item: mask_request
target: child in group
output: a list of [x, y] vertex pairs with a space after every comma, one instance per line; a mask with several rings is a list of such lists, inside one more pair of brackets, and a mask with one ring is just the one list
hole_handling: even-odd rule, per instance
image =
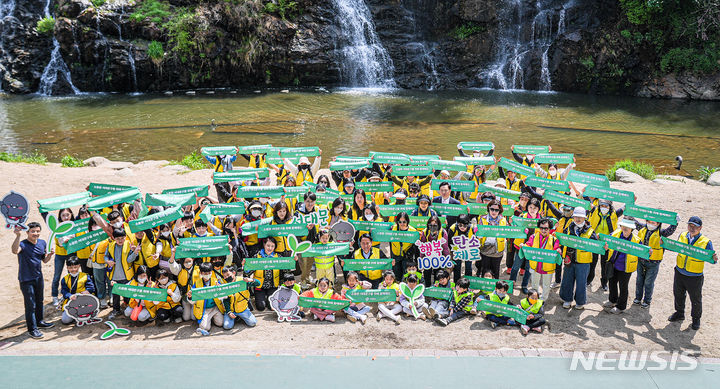
[[[301, 296], [324, 299], [331, 299], [339, 300], [343, 299], [330, 288], [330, 281], [326, 278], [321, 278], [317, 283], [315, 288], [304, 292]], [[334, 322], [335, 320], [335, 311], [326, 309], [314, 308], [309, 308], [315, 320]]]
[[[379, 322], [382, 317], [387, 317], [392, 320], [397, 324], [400, 324], [400, 319], [398, 315], [402, 310], [402, 308], [397, 299], [391, 301], [378, 303], [378, 312], [376, 317]], [[399, 286], [396, 282], [395, 275], [392, 270], [386, 270], [383, 274], [383, 280], [377, 289], [391, 289], [395, 291], [399, 297], [400, 291]]]
[[[222, 300], [217, 298], [212, 299], [193, 301], [193, 313], [195, 318], [198, 322], [198, 328], [196, 332], [204, 336], [209, 335], [212, 323], [219, 327], [223, 327], [223, 322], [225, 309]], [[198, 265], [199, 277], [193, 277], [191, 284], [191, 288], [187, 293], [188, 300], [192, 301], [192, 289], [211, 286], [218, 286], [218, 281], [216, 275], [213, 271], [212, 266], [209, 262], [203, 262]]]
[[[177, 280], [177, 284], [181, 290], [181, 295], [186, 296], [188, 290], [193, 282], [194, 278], [198, 277], [198, 269], [193, 258], [186, 258], [176, 261], [174, 257], [175, 253], [173, 252], [169, 262], [171, 273], [175, 275]], [[193, 303], [189, 301], [186, 297], [181, 298], [181, 304], [183, 309], [182, 318], [183, 321], [187, 321], [191, 320], [193, 312]]]
[[157, 317], [158, 321], [157, 324], [170, 322], [173, 318], [177, 324], [182, 321], [183, 311], [183, 307], [180, 303], [182, 296], [181, 289], [176, 282], [170, 279], [170, 272], [162, 268], [161, 268], [155, 273], [157, 281], [154, 287], [167, 290], [167, 297], [165, 301], [155, 304]]
[[531, 330], [541, 333], [542, 331], [542, 326], [547, 323], [543, 316], [544, 316], [544, 300], [539, 299], [537, 290], [531, 289], [527, 292], [527, 297], [521, 300], [519, 307], [529, 313], [526, 320], [526, 324], [523, 324], [519, 327], [524, 336]]
[[[331, 283], [335, 284], [335, 263], [336, 255], [331, 255], [329, 256], [315, 256], [316, 279], [320, 279], [324, 277], [329, 279]], [[328, 245], [330, 238], [330, 234], [328, 229], [324, 228], [319, 230], [318, 236], [319, 244], [322, 245]]]
[[[60, 281], [60, 293], [63, 298], [62, 303], [60, 306], [62, 310], [68, 302], [75, 299], [77, 294], [95, 294], [95, 287], [91, 277], [87, 273], [81, 272], [81, 267], [80, 260], [74, 257], [70, 257], [67, 261], [67, 270], [68, 274]], [[71, 324], [73, 320], [63, 309], [61, 320], [63, 324]]]
[[[403, 307], [402, 310], [407, 316], [411, 316], [415, 318], [415, 319], [426, 320], [426, 317], [424, 313], [420, 313], [417, 317], [413, 314], [410, 299], [402, 293], [401, 293], [399, 297], [399, 301], [401, 306]], [[405, 283], [409, 288], [412, 293], [419, 285], [419, 278], [414, 274], [410, 274], [407, 278]], [[422, 294], [414, 299], [414, 305], [417, 311], [423, 312], [423, 308], [427, 308], [427, 304], [424, 300], [424, 296]]]
[[[153, 301], [135, 299], [131, 297], [124, 312], [124, 315], [133, 321], [142, 322], [154, 320], [156, 313], [156, 307]], [[135, 275], [133, 280], [128, 284], [133, 286], [150, 287], [151, 285], [148, 279], [148, 275], [147, 266], [141, 264], [135, 271]]]
[[[254, 273], [254, 277], [259, 283], [255, 288], [255, 307], [260, 311], [264, 311], [269, 305], [268, 297], [273, 294], [279, 285], [280, 281], [280, 269], [272, 269], [270, 270], [256, 270]], [[261, 240], [263, 248], [257, 253], [256, 257], [260, 258], [277, 257], [279, 256], [274, 251], [277, 243], [273, 237], [268, 237]]]
[[[509, 303], [510, 297], [507, 293], [509, 289], [509, 284], [505, 281], [498, 281], [496, 284], [495, 291], [488, 296], [488, 300], [496, 303], [507, 304]], [[512, 326], [516, 325], [515, 320], [506, 316], [498, 315], [486, 311], [481, 314], [491, 322], [492, 328], [496, 328], [498, 324]]]
[[[427, 308], [423, 308], [423, 312], [427, 318], [435, 319], [437, 317], [444, 317], [448, 315], [450, 304], [449, 300], [433, 299]], [[450, 281], [448, 272], [444, 270], [439, 270], [436, 275], [436, 280], [433, 286], [440, 288], [444, 288], [455, 289], [455, 283]]]
[[[344, 309], [348, 320], [354, 323], [358, 320], [360, 320], [362, 324], [365, 324], [369, 314], [371, 307], [363, 303], [351, 303], [348, 307]], [[354, 290], [371, 289], [371, 284], [367, 281], [358, 282], [358, 273], [351, 271], [347, 273], [346, 284], [342, 285], [341, 296], [346, 299], [350, 299], [345, 294], [350, 290]]]
[[402, 278], [401, 282], [406, 282], [408, 277], [411, 275], [415, 275], [418, 279], [420, 284], [424, 284], [423, 272], [418, 271], [417, 264], [415, 261], [411, 261], [406, 263], [406, 271]]
[[472, 309], [473, 293], [469, 291], [470, 284], [468, 278], [463, 277], [458, 280], [457, 286], [454, 288], [450, 303], [449, 314], [444, 317], [437, 317], [437, 322], [444, 326], [469, 314]]
[[[223, 302], [225, 309], [223, 321], [223, 329], [228, 330], [233, 328], [238, 318], [243, 320], [248, 327], [253, 327], [257, 324], [257, 320], [249, 309], [250, 293], [248, 289], [229, 295]], [[234, 265], [222, 267], [222, 277], [227, 284], [235, 281], [237, 271]], [[249, 285], [253, 282], [258, 282], [248, 278], [244, 278], [245, 282]]]
[[[283, 283], [269, 298], [270, 306], [275, 310], [278, 316], [278, 322], [286, 321], [290, 322], [295, 321], [300, 321], [305, 315], [297, 303], [302, 292], [300, 286], [295, 283], [295, 276], [291, 273], [287, 272], [282, 275]], [[292, 299], [294, 302], [290, 303]]]

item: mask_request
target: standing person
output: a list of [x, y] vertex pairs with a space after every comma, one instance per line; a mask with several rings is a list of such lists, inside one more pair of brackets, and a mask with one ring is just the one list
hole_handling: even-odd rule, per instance
[[[471, 220], [469, 214], [462, 214], [457, 217], [455, 224], [450, 225], [448, 229], [449, 240], [448, 244], [452, 245], [452, 239], [457, 236], [465, 236], [468, 240], [474, 236], [474, 228], [471, 224]], [[452, 259], [455, 264], [453, 271], [453, 279], [456, 283], [461, 277], [461, 268], [464, 263], [464, 276], [472, 276], [472, 266], [474, 261], [456, 260], [454, 256], [454, 252], [451, 251], [451, 255]]]
[[[576, 304], [575, 308], [581, 310], [586, 303], [587, 279], [589, 273], [592, 260], [592, 253], [578, 249], [568, 247], [564, 247], [563, 254], [565, 268], [560, 290], [560, 296], [563, 301], [563, 308], [569, 309], [574, 298]], [[573, 224], [567, 227], [567, 231], [568, 235], [597, 240], [598, 236], [592, 229], [587, 221], [585, 208], [576, 207], [573, 212]]]
[[[442, 228], [441, 221], [437, 215], [431, 215], [427, 222], [426, 229], [420, 231], [420, 242], [427, 242], [440, 241], [442, 249], [441, 256], [449, 256], [450, 252], [448, 240], [448, 234], [446, 230]], [[428, 287], [432, 285], [433, 269], [423, 270], [423, 275], [425, 287]]]
[[[63, 245], [73, 236], [71, 234], [63, 237], [55, 237], [55, 250], [54, 274], [51, 284], [51, 293], [53, 300], [53, 305], [57, 308], [63, 300], [58, 297], [59, 295], [60, 280], [62, 276], [63, 269], [67, 261], [74, 253], [68, 253]], [[68, 208], [62, 209], [58, 212], [58, 220], [60, 223], [68, 221], [74, 221], [75, 219], [72, 210]]]
[[[535, 233], [528, 238], [521, 246], [526, 246], [556, 251], [562, 255], [559, 242], [555, 236], [549, 233], [553, 226], [553, 222], [547, 218], [542, 218], [538, 223], [538, 227]], [[533, 261], [529, 261], [532, 284], [532, 288], [537, 291], [542, 284], [542, 294], [540, 297], [541, 300], [546, 300], [551, 290], [550, 283], [557, 266], [553, 263], [545, 263]]]
[[[602, 199], [598, 199], [598, 206], [593, 208], [588, 215], [588, 220], [592, 229], [598, 234], [610, 235], [617, 227], [618, 220], [623, 213], [623, 209], [614, 210], [612, 201]], [[595, 277], [595, 271], [598, 261], [600, 262], [601, 276], [601, 286], [604, 291], [608, 291], [608, 273], [611, 269], [609, 262], [609, 257], [607, 253], [603, 255], [593, 254], [593, 258], [587, 281], [588, 289]]]
[[[359, 240], [360, 242], [360, 248], [354, 252], [353, 257], [355, 260], [370, 259], [383, 259], [387, 258], [383, 251], [377, 248], [372, 246], [373, 241], [370, 235], [366, 233], [360, 236]], [[369, 281], [373, 289], [377, 288], [383, 279], [383, 270], [366, 270], [358, 272], [359, 281]], [[341, 260], [341, 264], [344, 268], [344, 260]]]
[[[438, 195], [432, 199], [432, 203], [449, 204], [460, 204], [460, 201], [452, 197], [451, 196], [451, 185], [447, 181], [443, 181], [439, 186]], [[456, 223], [457, 219], [457, 216], [447, 215], [447, 225], [450, 226]]]
[[[609, 280], [609, 296], [608, 300], [604, 305], [605, 308], [611, 308], [610, 313], [617, 314], [624, 312], [627, 306], [629, 283], [631, 275], [637, 269], [638, 257], [615, 250], [608, 250], [607, 254], [609, 259], [610, 267], [608, 272]], [[618, 224], [620, 228], [612, 233], [613, 237], [629, 241], [633, 243], [640, 243], [639, 239], [633, 232], [636, 222], [623, 218]]]
[[48, 263], [53, 257], [55, 250], [46, 253], [47, 245], [46, 241], [39, 239], [41, 228], [40, 224], [36, 222], [30, 222], [27, 226], [27, 238], [21, 241], [20, 239], [22, 228], [15, 226], [14, 231], [16, 237], [11, 246], [12, 253], [18, 256], [19, 267], [18, 278], [24, 300], [26, 325], [30, 336], [37, 339], [45, 336], [37, 328], [52, 328], [54, 324], [43, 321], [43, 296], [44, 282], [42, 274], [42, 263]]
[[647, 219], [645, 224], [636, 220], [635, 222], [640, 243], [650, 247], [652, 251], [649, 259], [639, 258], [636, 282], [636, 295], [633, 304], [640, 304], [642, 308], [649, 308], [652, 298], [655, 280], [657, 276], [660, 264], [663, 259], [664, 251], [660, 242], [662, 237], [669, 237], [676, 231], [676, 225], [670, 225], [666, 228], [662, 228], [660, 223]]
[[[702, 288], [704, 281], [704, 261], [697, 259], [678, 253], [674, 276], [673, 288], [675, 311], [668, 319], [670, 322], [684, 320], [685, 316], [684, 312], [685, 308], [686, 294], [690, 296], [691, 305], [692, 329], [697, 331], [700, 327], [700, 320], [702, 313]], [[714, 250], [712, 242], [705, 236], [701, 234], [702, 226], [702, 221], [700, 217], [694, 216], [689, 219], [687, 227], [688, 231], [682, 233], [677, 241], [707, 250]], [[716, 252], [713, 256], [714, 263], [718, 262], [718, 256]]]
[[[491, 272], [494, 279], [499, 279], [500, 265], [505, 248], [506, 238], [484, 237], [480, 237], [481, 251], [481, 261], [475, 263], [481, 267], [477, 269], [477, 274], [484, 274], [489, 271]], [[487, 205], [487, 214], [481, 217], [478, 224], [496, 226], [506, 226], [507, 222], [504, 216], [502, 216], [503, 211], [503, 207], [499, 199], [493, 199]]]
[[[124, 229], [116, 227], [113, 231], [113, 237], [114, 241], [108, 244], [104, 257], [106, 265], [108, 269], [108, 277], [110, 281], [113, 310], [107, 319], [112, 321], [116, 316], [120, 316], [124, 313], [120, 309], [120, 296], [112, 293], [112, 286], [116, 283], [125, 284], [133, 280], [135, 273], [133, 263], [138, 257], [140, 246], [133, 245], [127, 237]], [[130, 300], [127, 298], [123, 298], [126, 303]]]
[[[404, 270], [409, 263], [415, 263], [417, 255], [417, 247], [413, 243], [395, 242], [390, 242], [391, 252], [391, 256], [395, 262], [393, 269], [394, 274], [402, 275]], [[404, 211], [397, 214], [395, 218], [395, 224], [392, 228], [392, 231], [417, 231], [414, 227], [410, 226], [410, 222], [409, 215]]]

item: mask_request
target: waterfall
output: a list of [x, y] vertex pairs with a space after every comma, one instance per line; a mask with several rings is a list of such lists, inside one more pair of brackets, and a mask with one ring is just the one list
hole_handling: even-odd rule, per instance
[[[64, 60], [60, 51], [60, 45], [56, 38], [53, 36], [53, 49], [51, 53], [50, 60], [46, 66], [41, 76], [39, 88], [37, 93], [43, 95], [51, 95], [59, 74], [63, 76], [73, 92], [73, 94], [79, 94], [82, 92], [72, 83], [71, 74]], [[44, 17], [52, 17], [49, 10], [51, 0], [47, 0], [44, 9]]]
[[[5, 34], [6, 18], [11, 18], [14, 12], [16, 4], [15, 0], [3, 0], [0, 4], [0, 60], [5, 59], [6, 55], [5, 50]], [[2, 86], [2, 82], [4, 79], [4, 74], [6, 71], [5, 67], [0, 62], [0, 92], [3, 92]]]
[[[131, 74], [133, 82], [133, 92], [138, 92], [137, 83], [137, 76], [134, 57], [132, 51], [133, 45], [122, 38], [121, 24], [116, 24], [118, 31], [118, 36], [120, 41], [127, 44], [127, 56]], [[122, 19], [125, 13], [124, 7], [125, 6], [121, 5], [121, 12], [119, 18], [119, 22], [122, 23]]]
[[340, 72], [342, 82], [348, 86], [359, 87], [390, 87], [394, 86], [393, 76], [394, 68], [392, 61], [387, 51], [383, 46], [377, 35], [371, 14], [364, 0], [332, 0], [333, 6], [335, 7], [340, 34], [336, 38], [336, 46], [341, 65]]
[[[434, 4], [425, 0], [402, 0], [402, 7], [407, 14], [403, 16], [398, 15], [398, 23], [408, 23], [407, 37], [411, 41], [404, 45], [404, 49], [407, 61], [411, 67], [410, 72], [414, 74], [414, 77], [421, 79], [421, 86], [428, 90], [434, 90], [440, 86], [441, 82], [438, 68], [444, 69], [443, 55], [439, 46], [436, 42], [432, 42], [428, 34], [428, 27], [431, 25], [433, 16], [431, 11]], [[424, 79], [420, 76], [423, 75]]]

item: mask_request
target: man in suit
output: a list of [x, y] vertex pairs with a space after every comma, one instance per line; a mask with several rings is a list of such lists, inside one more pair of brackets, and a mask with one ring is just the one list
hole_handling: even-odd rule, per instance
[[[444, 181], [439, 185], [438, 191], [440, 195], [433, 198], [432, 203], [453, 204], [460, 204], [460, 201], [452, 197], [451, 196], [451, 186], [448, 182]], [[446, 215], [448, 228], [457, 221], [457, 216]]]

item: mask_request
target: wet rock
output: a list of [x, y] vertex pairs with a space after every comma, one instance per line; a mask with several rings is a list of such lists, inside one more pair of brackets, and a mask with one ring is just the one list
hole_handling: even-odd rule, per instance
[[717, 171], [710, 175], [710, 176], [707, 181], [707, 184], [713, 186], [720, 186], [720, 171]]
[[96, 156], [97, 157], [92, 157], [87, 159], [83, 161], [84, 165], [87, 166], [96, 167], [106, 163], [110, 162], [107, 158]]
[[625, 183], [636, 183], [646, 181], [643, 177], [637, 174], [621, 168], [620, 168], [615, 171], [616, 180]]

